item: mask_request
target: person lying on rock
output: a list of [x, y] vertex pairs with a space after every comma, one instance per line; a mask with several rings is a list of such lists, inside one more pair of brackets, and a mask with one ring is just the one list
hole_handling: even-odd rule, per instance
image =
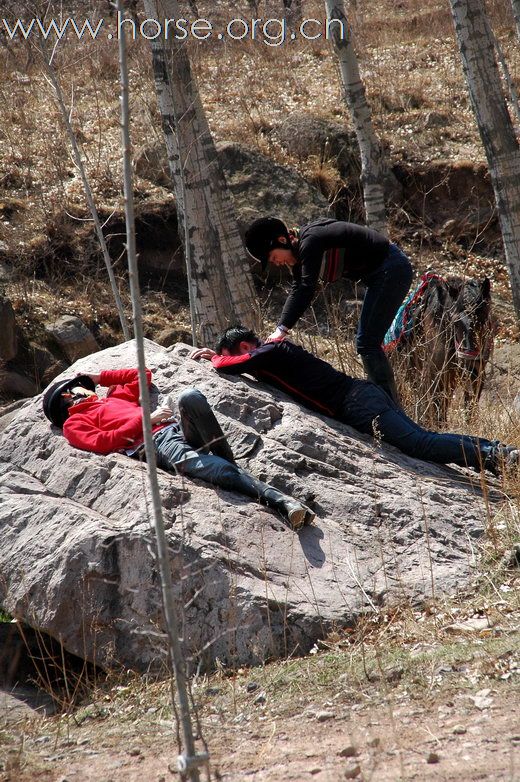
[[498, 442], [460, 434], [438, 433], [426, 430], [409, 418], [383, 389], [369, 381], [357, 379], [347, 375], [288, 340], [260, 341], [253, 331], [239, 325], [226, 330], [217, 342], [215, 351], [207, 348], [195, 350], [190, 356], [195, 359], [208, 359], [219, 372], [233, 375], [247, 373], [283, 391], [305, 406], [351, 426], [364, 434], [376, 434], [384, 441], [395, 446], [407, 455], [427, 461], [486, 469], [497, 475], [505, 468], [513, 468], [520, 463], [519, 449]]
[[[205, 397], [198, 389], [190, 388], [181, 393], [178, 400], [180, 421], [176, 420], [170, 407], [159, 407], [150, 414], [158, 465], [168, 471], [203, 480], [228, 490], [245, 494], [278, 511], [288, 520], [293, 529], [297, 529], [314, 518], [313, 511], [271, 486], [256, 479], [236, 464], [230, 446]], [[142, 410], [140, 406], [138, 369], [104, 370], [99, 374], [87, 374], [54, 383], [44, 394], [43, 407], [46, 417], [59, 428], [73, 447], [100, 454], [121, 452], [134, 457], [143, 452]], [[99, 398], [95, 392], [96, 385], [110, 387], [106, 398]], [[152, 373], [147, 370], [147, 382], [151, 385]]]
[[361, 282], [367, 287], [360, 315], [356, 343], [368, 379], [382, 387], [397, 403], [399, 399], [392, 368], [382, 346], [385, 335], [410, 287], [413, 271], [409, 260], [398, 246], [389, 242], [385, 236], [368, 227], [324, 217], [297, 228], [288, 229], [283, 221], [275, 217], [262, 217], [252, 222], [245, 234], [245, 244], [249, 255], [260, 262], [264, 271], [270, 262], [274, 266], [288, 266], [292, 273], [293, 285], [282, 311], [277, 328], [269, 338], [273, 339], [284, 338], [310, 305], [317, 289], [319, 280], [328, 283], [343, 278]]

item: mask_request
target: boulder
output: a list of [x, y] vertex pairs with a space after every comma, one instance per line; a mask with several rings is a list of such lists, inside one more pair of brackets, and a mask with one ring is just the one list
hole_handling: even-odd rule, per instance
[[[210, 667], [215, 663], [249, 665], [277, 656], [305, 653], [332, 629], [352, 624], [360, 615], [387, 603], [410, 599], [416, 601], [467, 588], [473, 578], [476, 541], [484, 532], [488, 498], [481, 497], [477, 475], [410, 459], [391, 447], [382, 447], [338, 422], [302, 409], [284, 395], [252, 380], [219, 376], [207, 362], [198, 363], [188, 358], [190, 347], [180, 344], [168, 348], [146, 341], [147, 363], [162, 394], [174, 397], [187, 386], [198, 386], [206, 395], [228, 435], [241, 466], [315, 507], [316, 521], [296, 534], [272, 511], [241, 495], [158, 471], [178, 608], [182, 607], [183, 645], [192, 666]], [[164, 627], [145, 466], [121, 453], [101, 456], [74, 449], [44, 417], [40, 396], [26, 403], [0, 436], [0, 605], [13, 616], [63, 642], [66, 649], [106, 668], [120, 665], [139, 670], [165, 670]], [[135, 342], [128, 342], [81, 359], [66, 374], [136, 365]]]
[[[330, 161], [337, 169], [340, 175], [351, 187], [355, 182], [360, 184], [361, 168], [360, 152], [355, 132], [341, 123], [297, 110], [288, 116], [272, 130], [272, 136], [289, 154], [303, 162], [312, 156], [322, 162]], [[390, 169], [385, 177], [384, 186], [386, 198], [398, 204], [402, 198], [402, 187]]]
[[291, 225], [297, 225], [328, 213], [328, 201], [317, 188], [311, 185], [293, 169], [287, 166], [282, 166], [257, 151], [235, 143], [222, 142], [217, 144], [217, 149], [227, 182], [233, 196], [240, 227], [244, 230], [252, 220], [260, 216], [273, 214], [279, 216]]
[[11, 303], [9, 299], [0, 295], [0, 322], [1, 326], [0, 333], [0, 361], [6, 362], [12, 360], [17, 355], [17, 347], [16, 325], [15, 314]]
[[33, 396], [38, 393], [38, 388], [33, 379], [26, 376], [17, 371], [0, 367], [0, 395], [8, 399]]
[[273, 129], [272, 136], [290, 155], [302, 161], [312, 156], [316, 157], [322, 161], [330, 160], [335, 164], [342, 176], [358, 179], [361, 172], [361, 166], [359, 148], [354, 131], [342, 124], [332, 120], [327, 120], [302, 111], [295, 111], [287, 116], [284, 120]]
[[47, 331], [63, 352], [69, 361], [73, 362], [78, 359], [98, 350], [99, 347], [93, 335], [83, 322], [77, 317], [69, 315], [65, 315], [54, 322], [46, 325]]
[[[292, 168], [274, 163], [272, 159], [267, 157], [256, 150], [236, 143], [222, 142], [216, 144], [220, 161], [229, 187], [233, 196], [240, 227], [244, 230], [251, 221], [260, 215], [276, 214], [293, 224], [304, 222], [328, 212], [328, 204], [326, 199], [317, 188], [312, 186]], [[156, 184], [165, 185], [169, 178], [166, 153], [163, 144], [159, 143], [142, 149], [135, 162], [136, 173]]]

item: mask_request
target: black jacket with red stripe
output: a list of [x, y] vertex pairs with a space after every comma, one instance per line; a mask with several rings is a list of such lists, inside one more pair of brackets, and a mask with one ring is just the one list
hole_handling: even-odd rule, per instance
[[359, 280], [373, 271], [383, 262], [389, 251], [389, 241], [385, 236], [367, 227], [328, 218], [320, 218], [300, 228], [298, 234], [299, 241], [294, 251], [298, 262], [292, 267], [293, 281], [291, 292], [285, 303], [279, 323], [291, 329], [310, 304], [316, 291], [319, 280], [326, 282], [333, 282], [341, 277], [346, 277], [353, 280]]
[[237, 356], [215, 356], [211, 359], [214, 367], [220, 372], [231, 374], [249, 374], [287, 393], [297, 401], [315, 411], [334, 417], [339, 411], [346, 395], [351, 388], [354, 379], [335, 369], [329, 364], [287, 340], [266, 343], [246, 354]]

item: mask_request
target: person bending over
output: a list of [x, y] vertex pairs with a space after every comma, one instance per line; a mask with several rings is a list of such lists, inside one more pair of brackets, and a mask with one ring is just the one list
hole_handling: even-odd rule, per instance
[[287, 339], [261, 342], [254, 332], [242, 326], [236, 326], [226, 330], [217, 343], [215, 351], [207, 348], [196, 350], [191, 354], [194, 359], [210, 359], [214, 367], [220, 372], [234, 375], [247, 373], [283, 391], [305, 406], [349, 425], [363, 433], [373, 435], [376, 430], [382, 440], [395, 446], [407, 455], [427, 461], [488, 469], [497, 476], [502, 469], [518, 465], [520, 454], [518, 449], [498, 442], [461, 434], [439, 433], [426, 430], [409, 418], [395, 402], [378, 385], [346, 375]]
[[[170, 407], [159, 407], [151, 413], [153, 439], [159, 466], [171, 472], [203, 480], [228, 490], [239, 492], [279, 511], [295, 530], [315, 517], [308, 508], [273, 487], [258, 480], [235, 464], [231, 449], [204, 395], [197, 389], [191, 388], [181, 393], [178, 400], [180, 421], [176, 420]], [[62, 430], [69, 443], [76, 448], [100, 454], [121, 452], [134, 457], [143, 451], [142, 410], [139, 403], [139, 383], [137, 369], [105, 370], [98, 374], [87, 374], [54, 383], [45, 393], [43, 399], [44, 413], [51, 422]], [[94, 391], [97, 384], [110, 388], [106, 398], [99, 398]], [[147, 370], [147, 382], [151, 385], [152, 373]]]
[[297, 228], [288, 229], [283, 221], [275, 217], [265, 217], [255, 220], [245, 233], [246, 248], [250, 256], [261, 263], [263, 270], [269, 263], [275, 266], [289, 266], [293, 277], [293, 284], [272, 339], [284, 338], [310, 305], [315, 294], [320, 280], [326, 283], [345, 278], [361, 282], [367, 287], [360, 315], [356, 341], [357, 352], [361, 357], [368, 379], [382, 387], [397, 403], [398, 395], [392, 369], [382, 346], [385, 335], [410, 287], [413, 271], [409, 260], [398, 246], [389, 242], [385, 236], [368, 227], [324, 217]]

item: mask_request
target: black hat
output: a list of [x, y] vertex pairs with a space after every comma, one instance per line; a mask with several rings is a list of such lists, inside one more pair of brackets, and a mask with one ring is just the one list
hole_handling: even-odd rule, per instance
[[62, 396], [63, 393], [70, 392], [72, 388], [79, 386], [95, 392], [96, 385], [88, 375], [80, 375], [70, 379], [57, 382], [48, 388], [43, 397], [43, 409], [46, 416], [53, 424], [60, 428], [63, 428], [64, 423], [68, 416], [68, 406]]
[[[283, 221], [274, 217], [268, 217], [255, 220], [246, 231], [245, 236], [245, 243], [247, 251], [253, 258], [261, 263], [263, 269], [267, 268], [269, 252], [278, 247], [286, 249], [291, 249], [289, 233], [287, 227]], [[278, 241], [279, 236], [286, 236], [288, 243], [285, 245]]]

